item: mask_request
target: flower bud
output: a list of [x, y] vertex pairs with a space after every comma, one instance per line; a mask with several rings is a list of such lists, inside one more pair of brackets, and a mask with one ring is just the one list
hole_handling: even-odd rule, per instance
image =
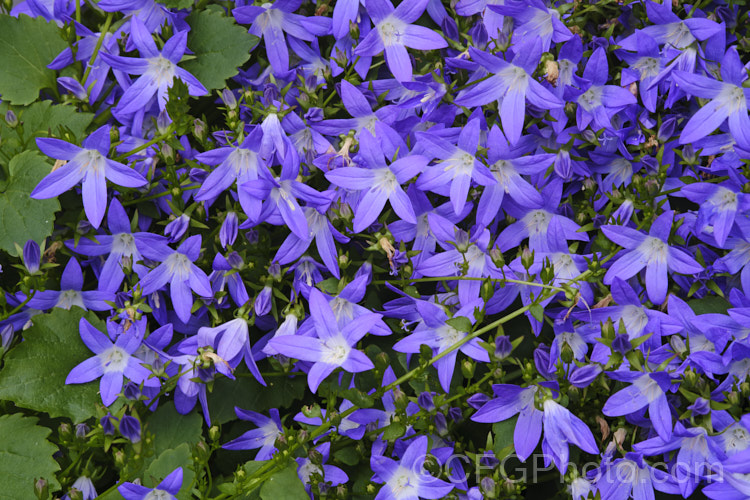
[[498, 335], [495, 340], [495, 357], [501, 360], [506, 358], [511, 352], [513, 347], [509, 337], [505, 335]]
[[227, 214], [220, 230], [219, 236], [222, 247], [226, 249], [227, 245], [231, 245], [235, 242], [238, 232], [238, 219], [237, 214], [233, 211], [227, 212]]
[[5, 120], [7, 125], [11, 128], [15, 128], [18, 124], [19, 122], [17, 117], [13, 110], [8, 110], [5, 115]]
[[34, 490], [36, 497], [40, 500], [47, 500], [49, 497], [49, 486], [47, 480], [41, 478], [36, 480], [34, 486]]
[[255, 313], [259, 316], [264, 316], [271, 311], [272, 303], [272, 286], [266, 285], [262, 290], [256, 297], [254, 304]]
[[234, 94], [230, 89], [224, 88], [221, 93], [221, 98], [227, 107], [231, 109], [236, 109], [237, 105], [236, 98]]
[[125, 415], [121, 418], [119, 426], [119, 430], [122, 435], [133, 443], [138, 443], [141, 439], [141, 426], [139, 421], [137, 418], [127, 415]]
[[23, 251], [23, 262], [30, 274], [33, 274], [39, 271], [41, 258], [40, 246], [33, 240], [28, 240], [24, 246]]
[[186, 232], [189, 226], [190, 218], [186, 214], [182, 214], [177, 218], [173, 220], [167, 224], [164, 231], [164, 235], [168, 237], [171, 244], [179, 240]]

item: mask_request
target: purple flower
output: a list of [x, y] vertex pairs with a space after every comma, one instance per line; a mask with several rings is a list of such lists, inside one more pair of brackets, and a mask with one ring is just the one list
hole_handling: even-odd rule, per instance
[[107, 158], [110, 147], [110, 126], [106, 125], [92, 132], [83, 142], [83, 148], [61, 140], [52, 138], [36, 138], [36, 144], [45, 155], [67, 162], [62, 166], [48, 175], [32, 190], [31, 197], [37, 199], [53, 198], [67, 191], [82, 181], [82, 194], [85, 213], [92, 226], [98, 228], [103, 218], [107, 202], [107, 180], [121, 186], [135, 188], [146, 184], [147, 180], [133, 169]]
[[223, 445], [222, 448], [230, 450], [246, 450], [260, 448], [254, 459], [257, 460], [267, 460], [271, 458], [276, 450], [275, 445], [277, 438], [283, 434], [283, 428], [280, 419], [278, 409], [272, 408], [269, 410], [270, 418], [256, 412], [235, 407], [235, 412], [238, 418], [250, 421], [255, 424], [258, 428], [246, 432], [237, 438]]
[[110, 204], [107, 216], [107, 225], [112, 235], [97, 235], [95, 241], [85, 238], [79, 239], [77, 243], [70, 241], [66, 242], [67, 246], [77, 253], [89, 256], [102, 256], [108, 254], [99, 274], [99, 287], [101, 291], [113, 292], [117, 290], [125, 276], [123, 268], [132, 267], [139, 275], [145, 276], [149, 269], [139, 262], [145, 257], [154, 260], [158, 260], [171, 251], [167, 244], [167, 239], [159, 235], [147, 232], [131, 232], [131, 222], [123, 206], [117, 198], [113, 198]]
[[463, 211], [471, 185], [472, 180], [483, 186], [491, 186], [498, 182], [489, 169], [475, 157], [480, 138], [480, 119], [471, 119], [460, 132], [457, 146], [436, 134], [428, 132], [417, 132], [416, 136], [422, 147], [422, 151], [440, 159], [439, 163], [428, 168], [419, 178], [417, 182], [417, 187], [422, 190], [441, 192], [449, 185], [450, 189], [450, 199], [453, 205], [455, 214], [459, 214]]
[[105, 335], [90, 324], [85, 318], [81, 318], [79, 325], [81, 338], [86, 346], [97, 355], [80, 363], [70, 371], [66, 379], [66, 384], [76, 384], [89, 382], [101, 376], [100, 389], [103, 405], [108, 406], [113, 403], [122, 389], [124, 376], [134, 382], [157, 387], [161, 384], [158, 378], [149, 378], [151, 371], [141, 365], [141, 361], [133, 355], [141, 345], [143, 339], [134, 333], [122, 332], [119, 325], [113, 321], [108, 321], [107, 328], [109, 335], [117, 338], [114, 343]]
[[385, 483], [376, 496], [374, 500], [413, 500], [418, 498], [437, 499], [444, 498], [453, 490], [454, 485], [431, 476], [425, 470], [423, 465], [428, 452], [428, 436], [419, 436], [412, 441], [403, 453], [399, 462], [378, 454], [373, 453], [370, 461], [370, 465], [374, 473], [373, 480]]
[[513, 385], [497, 384], [492, 386], [496, 398], [486, 403], [471, 419], [478, 422], [494, 423], [506, 420], [517, 414], [519, 415], [514, 432], [514, 442], [519, 458], [524, 461], [528, 458], [536, 447], [544, 428], [544, 439], [542, 445], [545, 452], [545, 463], [551, 458], [560, 471], [567, 470], [569, 455], [568, 443], [574, 444], [582, 450], [597, 455], [599, 451], [592, 433], [585, 423], [551, 398], [545, 396], [542, 411], [536, 408], [535, 399], [540, 396], [539, 391], [549, 392], [549, 388], [536, 386], [523, 388]]
[[723, 81], [682, 71], [675, 71], [672, 78], [684, 92], [702, 98], [711, 100], [693, 115], [684, 127], [680, 136], [680, 144], [689, 144], [708, 135], [721, 125], [724, 121], [728, 119], [729, 130], [739, 146], [745, 149], [750, 148], [750, 117], [748, 117], [748, 102], [750, 102], [750, 89], [744, 88], [743, 83], [748, 77], [735, 47], [731, 47], [725, 54], [721, 63], [721, 74]]
[[273, 3], [266, 3], [261, 6], [247, 5], [236, 8], [231, 12], [239, 24], [251, 24], [249, 33], [258, 37], [263, 38], [269, 63], [271, 64], [274, 74], [279, 75], [286, 73], [289, 68], [289, 54], [284, 32], [298, 39], [308, 41], [314, 41], [316, 36], [327, 34], [330, 20], [321, 16], [309, 18], [294, 13], [300, 6], [303, 0], [278, 0]]
[[257, 200], [264, 200], [262, 206], [254, 206], [252, 211], [246, 213], [253, 223], [257, 224], [271, 218], [271, 222], [277, 225], [286, 224], [292, 232], [300, 239], [307, 239], [309, 235], [309, 229], [306, 217], [297, 199], [303, 200], [314, 205], [327, 205], [330, 201], [327, 195], [319, 192], [310, 186], [296, 180], [299, 173], [299, 165], [296, 152], [290, 152], [284, 162], [281, 175], [277, 177], [260, 178], [243, 183], [240, 188]]
[[105, 302], [114, 299], [113, 293], [104, 291], [82, 291], [83, 283], [83, 274], [80, 266], [76, 258], [71, 258], [63, 271], [60, 281], [61, 291], [49, 290], [37, 291], [28, 303], [29, 308], [45, 310], [53, 307], [57, 307], [69, 310], [74, 306], [86, 309], [101, 311], [108, 310], [113, 307]]
[[354, 50], [354, 54], [360, 56], [374, 56], [384, 51], [386, 63], [396, 79], [400, 81], [410, 81], [412, 77], [412, 66], [406, 47], [422, 50], [440, 49], [448, 46], [446, 41], [439, 35], [430, 29], [422, 26], [412, 24], [421, 16], [428, 4], [428, 0], [406, 0], [400, 3], [395, 10], [390, 0], [368, 0], [366, 8], [375, 25], [375, 29], [369, 32]]
[[456, 104], [469, 107], [480, 106], [496, 101], [500, 101], [500, 117], [505, 134], [511, 144], [516, 144], [521, 136], [525, 115], [525, 103], [527, 99], [534, 106], [548, 110], [562, 107], [564, 102], [545, 88], [531, 76], [539, 62], [542, 51], [541, 40], [536, 39], [514, 48], [514, 56], [511, 63], [496, 56], [471, 48], [469, 50], [473, 60], [491, 73], [489, 77], [460, 92], [455, 101]]
[[170, 284], [170, 293], [174, 309], [179, 319], [186, 323], [190, 318], [193, 301], [191, 289], [200, 296], [210, 298], [213, 294], [208, 278], [204, 272], [193, 263], [199, 256], [200, 252], [201, 238], [198, 234], [187, 238], [176, 251], [164, 258], [163, 262], [142, 279], [140, 283], [143, 295], [149, 295], [159, 290], [168, 283]]
[[183, 481], [183, 471], [181, 467], [178, 467], [159, 483], [157, 487], [152, 489], [141, 485], [127, 482], [117, 487], [118, 492], [127, 500], [176, 500], [175, 496], [180, 491]]
[[608, 270], [604, 278], [604, 283], [610, 285], [615, 278], [628, 279], [646, 267], [646, 287], [649, 298], [654, 304], [661, 304], [666, 298], [668, 286], [668, 270], [684, 274], [693, 274], [703, 272], [703, 267], [684, 250], [669, 246], [668, 241], [674, 215], [674, 211], [667, 211], [655, 219], [647, 235], [629, 227], [606, 225], [601, 228], [606, 237], [625, 248], [613, 265]]
[[311, 391], [315, 392], [322, 381], [334, 370], [340, 367], [346, 371], [356, 373], [372, 369], [374, 365], [366, 355], [353, 347], [377, 322], [382, 316], [374, 313], [362, 315], [342, 328], [338, 326], [336, 318], [327, 300], [319, 290], [312, 288], [309, 295], [309, 302], [312, 319], [317, 337], [309, 337], [298, 335], [277, 336], [270, 340], [268, 345], [279, 353], [289, 357], [313, 363], [308, 374], [308, 383]]
[[145, 109], [149, 106], [152, 98], [156, 97], [159, 110], [164, 111], [168, 97], [167, 92], [177, 77], [187, 85], [190, 96], [201, 96], [207, 94], [207, 90], [192, 74], [177, 66], [185, 52], [187, 45], [187, 31], [177, 31], [165, 44], [161, 51], [157, 48], [150, 32], [138, 18], [134, 16], [131, 20], [131, 39], [139, 51], [141, 58], [130, 58], [104, 53], [100, 55], [111, 67], [129, 74], [141, 75], [135, 82], [125, 90], [115, 110], [118, 114], [129, 115]]
[[360, 133], [360, 149], [356, 159], [363, 161], [367, 168], [353, 167], [338, 168], [324, 174], [331, 183], [346, 189], [360, 192], [361, 196], [356, 208], [353, 223], [353, 232], [361, 232], [376, 221], [387, 201], [389, 201], [397, 215], [407, 222], [416, 223], [416, 217], [410, 199], [401, 186], [421, 172], [430, 160], [422, 156], [412, 155], [401, 158], [387, 166], [382, 149], [375, 138], [366, 129]]
[[[453, 319], [465, 318], [471, 324], [476, 323], [473, 314], [475, 308], [481, 306], [481, 302], [477, 300], [469, 302], [450, 318], [441, 306], [426, 301], [418, 300], [416, 305], [422, 320], [410, 335], [396, 343], [393, 347], [395, 351], [410, 353], [419, 353], [421, 345], [427, 345], [433, 349], [433, 354], [437, 355], [446, 351], [467, 336], [468, 332], [457, 326]], [[489, 353], [480, 346], [478, 339], [474, 338], [435, 362], [441, 386], [446, 393], [450, 392], [450, 386], [456, 363], [458, 350], [476, 361], [489, 362]]]
[[607, 372], [608, 377], [632, 384], [609, 397], [602, 410], [605, 415], [614, 417], [628, 415], [648, 406], [650, 419], [658, 435], [665, 440], [670, 440], [672, 433], [672, 416], [666, 393], [671, 384], [671, 378], [667, 373], [661, 372], [651, 373], [629, 372]]

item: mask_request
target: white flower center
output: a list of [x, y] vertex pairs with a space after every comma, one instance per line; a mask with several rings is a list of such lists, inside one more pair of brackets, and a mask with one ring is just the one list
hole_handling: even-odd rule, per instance
[[475, 157], [469, 153], [463, 151], [459, 151], [444, 161], [445, 164], [444, 171], [452, 171], [454, 179], [459, 176], [471, 176], [474, 168]]
[[171, 84], [176, 74], [176, 64], [160, 55], [159, 56], [148, 59], [149, 67], [146, 74], [152, 77], [156, 82], [157, 86], [161, 86], [165, 84]]
[[81, 292], [77, 290], [64, 290], [59, 294], [57, 303], [55, 307], [66, 309], [66, 310], [70, 310], [73, 305], [86, 309], [82, 297]]
[[412, 482], [412, 472], [400, 465], [397, 470], [393, 475], [388, 483], [394, 496], [396, 499], [409, 498], [417, 498], [418, 492]]
[[172, 497], [172, 495], [166, 491], [159, 489], [154, 489], [145, 496], [143, 500], [170, 500]]
[[191, 262], [187, 256], [179, 252], [175, 252], [168, 257], [165, 261], [168, 270], [171, 275], [177, 277], [183, 281], [189, 278]]
[[603, 90], [601, 86], [593, 86], [578, 97], [578, 102], [586, 111], [590, 111], [596, 107], [601, 106], [602, 102], [602, 92]]
[[667, 262], [668, 245], [660, 239], [655, 237], [648, 237], [638, 246], [638, 251], [645, 255], [648, 263], [657, 262]]
[[113, 345], [113, 346], [105, 350], [98, 355], [103, 365], [105, 373], [114, 372], [123, 372], [127, 365], [130, 355], [120, 347]]
[[106, 159], [98, 150], [92, 149], [85, 149], [78, 153], [73, 160], [79, 167], [79, 173], [83, 173], [92, 172], [98, 175], [104, 173]]
[[745, 110], [747, 106], [744, 92], [742, 88], [732, 84], [724, 84], [717, 97], [719, 101], [718, 109], [725, 106], [729, 108], [729, 113], [730, 115], [740, 111]]
[[401, 35], [404, 29], [405, 23], [391, 15], [381, 22], [377, 27], [378, 32], [385, 47], [391, 46], [395, 44], [401, 44]]
[[321, 361], [327, 363], [339, 366], [345, 362], [348, 359], [351, 347], [342, 336], [340, 336], [335, 338], [324, 341], [322, 346], [323, 352]]
[[388, 168], [381, 168], [374, 171], [375, 177], [375, 188], [389, 194], [394, 192], [399, 187], [399, 183], [394, 173]]
[[129, 233], [120, 233], [113, 235], [112, 248], [112, 253], [118, 253], [124, 256], [132, 256], [137, 252], [134, 237]]

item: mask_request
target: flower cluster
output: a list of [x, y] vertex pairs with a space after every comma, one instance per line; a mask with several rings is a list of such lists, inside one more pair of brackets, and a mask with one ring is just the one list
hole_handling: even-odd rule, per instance
[[[749, 11], [733, 2], [579, 1], [372, 0], [237, 2], [54, 2], [54, 6], [26, 0], [1, 17], [0, 22], [29, 23], [64, 35], [68, 45], [37, 70], [59, 76], [29, 107], [0, 76], [4, 116], [0, 160], [16, 183], [31, 148], [38, 177], [24, 195], [31, 207], [56, 197], [62, 206], [46, 233], [4, 249], [2, 286], [0, 396], [21, 408], [69, 418], [86, 429], [59, 435], [60, 485], [71, 498], [114, 487], [126, 498], [236, 498], [257, 490], [268, 499], [279, 485], [306, 498], [508, 498], [552, 496], [562, 487], [575, 499], [653, 499], [655, 490], [671, 495], [731, 499], [750, 496], [750, 336], [750, 75]], [[36, 355], [45, 318], [60, 317], [77, 332], [47, 363], [67, 367], [56, 388], [76, 400], [14, 396], [2, 378]], [[35, 123], [35, 105], [79, 117], [84, 125]], [[537, 454], [559, 482], [533, 485]], [[181, 428], [189, 420], [197, 430], [193, 438], [167, 437], [164, 421]], [[98, 378], [98, 397], [85, 399], [84, 392]], [[258, 449], [252, 461], [237, 451]], [[524, 477], [508, 476], [510, 462]]]

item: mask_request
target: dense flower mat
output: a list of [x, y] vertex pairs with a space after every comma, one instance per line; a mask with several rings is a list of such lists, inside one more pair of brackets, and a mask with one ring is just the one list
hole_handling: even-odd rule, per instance
[[403, 0], [276, 1], [269, 3], [193, 0], [28, 0], [4, 3], [0, 21], [0, 464], [1, 498], [133, 499], [478, 498], [750, 498], [750, 198], [749, 11], [743, 2], [727, 1]]

